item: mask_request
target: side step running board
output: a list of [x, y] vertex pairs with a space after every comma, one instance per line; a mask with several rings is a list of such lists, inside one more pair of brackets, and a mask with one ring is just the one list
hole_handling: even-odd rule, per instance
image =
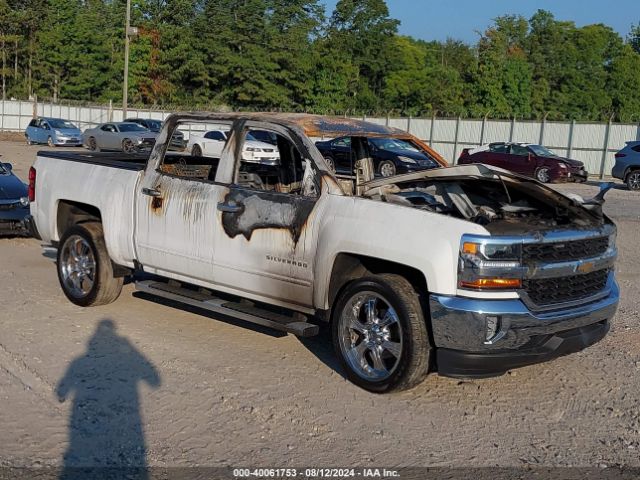
[[231, 317], [296, 335], [302, 337], [310, 337], [318, 334], [319, 330], [318, 326], [310, 323], [298, 321], [291, 317], [261, 309], [249, 303], [233, 302], [216, 297], [206, 290], [194, 290], [181, 287], [179, 283], [175, 282], [165, 283], [152, 280], [135, 282], [135, 287], [138, 291], [167, 299]]

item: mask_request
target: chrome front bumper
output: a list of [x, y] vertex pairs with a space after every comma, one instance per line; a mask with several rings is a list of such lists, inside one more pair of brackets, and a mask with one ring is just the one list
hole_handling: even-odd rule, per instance
[[498, 300], [489, 300], [451, 296], [430, 295], [431, 323], [439, 374], [457, 377], [481, 377], [498, 375], [512, 368], [548, 360], [564, 354], [579, 350], [600, 340], [608, 331], [609, 321], [615, 314], [619, 299], [619, 290], [612, 272], [608, 280], [605, 296], [589, 303], [546, 312], [533, 312], [520, 299]]

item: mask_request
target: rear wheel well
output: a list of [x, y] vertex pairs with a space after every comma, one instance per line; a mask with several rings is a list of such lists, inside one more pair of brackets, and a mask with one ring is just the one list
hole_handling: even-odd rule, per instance
[[61, 200], [58, 205], [57, 218], [57, 230], [59, 239], [63, 235], [65, 231], [74, 225], [89, 222], [102, 222], [100, 210], [97, 207], [79, 202], [65, 200]]
[[627, 167], [624, 177], [624, 181], [626, 181], [629, 174], [630, 174], [635, 171], [640, 170], [640, 165], [635, 165]]
[[[328, 294], [329, 307], [331, 311], [340, 291], [351, 281], [363, 277], [369, 274], [374, 274], [391, 273], [399, 275], [407, 279], [419, 294], [424, 309], [426, 308], [428, 291], [427, 284], [424, 274], [417, 269], [406, 265], [394, 262], [361, 255], [345, 253], [340, 253], [336, 258], [333, 265]], [[425, 318], [429, 319], [428, 310], [425, 310]]]

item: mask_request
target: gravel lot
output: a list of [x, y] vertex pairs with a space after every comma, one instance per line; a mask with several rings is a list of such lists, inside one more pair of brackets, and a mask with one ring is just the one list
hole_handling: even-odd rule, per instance
[[[416, 389], [400, 394], [377, 396], [359, 389], [342, 378], [326, 336], [303, 340], [213, 316], [206, 316], [136, 296], [129, 284], [116, 304], [84, 310], [67, 301], [59, 288], [53, 262], [43, 255], [38, 241], [30, 239], [0, 239], [0, 466], [137, 464], [145, 461], [152, 466], [260, 466], [264, 467], [311, 466], [529, 466], [640, 467], [640, 319], [637, 301], [640, 296], [640, 196], [620, 188], [610, 192], [605, 210], [619, 225], [618, 277], [623, 298], [609, 335], [600, 343], [580, 353], [543, 364], [515, 370], [499, 378], [477, 381], [461, 381], [433, 376]], [[0, 152], [24, 181], [38, 148], [13, 142], [0, 142]], [[595, 185], [570, 185], [558, 188], [588, 196], [597, 193]]]

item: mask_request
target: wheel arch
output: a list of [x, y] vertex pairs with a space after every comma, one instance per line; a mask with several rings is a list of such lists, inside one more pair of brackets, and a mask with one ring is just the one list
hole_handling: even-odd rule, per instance
[[57, 205], [56, 222], [56, 236], [58, 241], [67, 229], [74, 225], [89, 222], [98, 222], [102, 223], [102, 215], [98, 207], [80, 202], [68, 200], [59, 200]]
[[625, 183], [627, 181], [627, 177], [633, 172], [639, 170], [640, 170], [640, 164], [634, 164], [636, 165], [631, 165], [626, 168], [624, 175], [624, 179]]
[[327, 315], [325, 320], [330, 321], [333, 306], [338, 296], [344, 287], [353, 280], [372, 274], [391, 273], [399, 275], [407, 279], [414, 287], [421, 297], [425, 316], [429, 326], [430, 321], [426, 307], [426, 297], [428, 293], [428, 285], [424, 273], [412, 266], [388, 260], [357, 254], [343, 252], [337, 254], [334, 259], [326, 296]]

